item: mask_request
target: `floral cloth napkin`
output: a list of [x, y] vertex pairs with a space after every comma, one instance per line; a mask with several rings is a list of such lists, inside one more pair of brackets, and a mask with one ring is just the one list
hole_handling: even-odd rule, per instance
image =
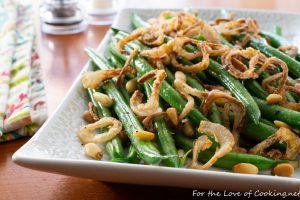
[[46, 96], [42, 79], [42, 72], [38, 55], [35, 35], [33, 15], [33, 9], [31, 5], [12, 0], [0, 0], [0, 142], [9, 141], [34, 134], [47, 118]]

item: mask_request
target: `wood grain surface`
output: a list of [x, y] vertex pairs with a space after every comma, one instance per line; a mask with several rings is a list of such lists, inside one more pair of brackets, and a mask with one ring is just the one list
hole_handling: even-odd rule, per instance
[[[37, 199], [55, 199], [59, 200], [66, 199], [103, 199], [107, 200], [112, 199], [188, 199], [192, 197], [192, 189], [185, 189], [162, 187], [156, 187], [106, 183], [98, 181], [53, 174], [36, 171], [20, 167], [14, 164], [11, 159], [12, 154], [25, 143], [29, 140], [27, 139], [22, 139], [17, 141], [0, 144], [0, 200]], [[84, 65], [88, 60], [83, 51], [85, 46], [96, 47], [104, 36], [109, 27], [105, 26], [99, 27], [91, 26], [83, 33], [74, 35], [62, 36], [55, 36], [43, 34], [38, 29], [39, 43], [39, 48], [44, 72], [49, 108], [49, 114], [53, 113], [76, 77]], [[149, 1], [129, 0], [122, 6], [129, 7], [178, 7], [180, 8], [190, 6], [206, 7], [225, 8], [237, 8], [268, 9], [284, 11], [300, 11], [300, 2], [297, 0], [230, 0], [223, 1], [219, 0], [203, 0], [199, 1], [195, 0], [157, 0]], [[38, 1], [32, 0], [38, 9]]]

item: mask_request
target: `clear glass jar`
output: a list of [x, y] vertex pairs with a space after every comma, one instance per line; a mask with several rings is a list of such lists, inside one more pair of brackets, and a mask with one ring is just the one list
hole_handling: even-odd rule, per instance
[[77, 0], [45, 0], [41, 6], [40, 11], [42, 31], [49, 34], [58, 34], [56, 35], [73, 34], [78, 33], [84, 31], [86, 28], [86, 24], [84, 20], [84, 14], [82, 10], [79, 5]]

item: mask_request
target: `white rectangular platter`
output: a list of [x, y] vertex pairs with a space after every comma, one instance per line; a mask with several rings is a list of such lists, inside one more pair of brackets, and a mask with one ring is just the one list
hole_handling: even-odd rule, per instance
[[[285, 191], [300, 191], [300, 172], [299, 168], [292, 178], [278, 177], [263, 174], [255, 175], [236, 174], [228, 171], [214, 169], [205, 171], [201, 170], [185, 169], [178, 169], [159, 166], [152, 166], [137, 164], [116, 163], [108, 161], [108, 157], [104, 155], [104, 160], [100, 161], [91, 160], [84, 155], [83, 149], [76, 135], [79, 129], [85, 122], [81, 119], [82, 112], [86, 109], [87, 99], [85, 92], [81, 85], [80, 74], [75, 82], [59, 107], [56, 111], [32, 139], [17, 151], [13, 156], [13, 161], [19, 165], [29, 168], [54, 173], [82, 177], [105, 181], [149, 185], [169, 186], [219, 190], [243, 191], [254, 190], [266, 191], [270, 190]], [[300, 15], [292, 13], [283, 13], [264, 11], [234, 10], [237, 17], [252, 17], [257, 19], [263, 30], [271, 31], [275, 25], [279, 25], [283, 28], [284, 37], [288, 38], [293, 44], [300, 44]], [[122, 30], [131, 31], [131, 15], [135, 13], [146, 19], [156, 16], [163, 10], [156, 9], [154, 10], [144, 9], [125, 9], [120, 12], [113, 26]], [[200, 17], [206, 20], [211, 20], [220, 15], [221, 10], [200, 9]], [[109, 31], [99, 47], [99, 52], [105, 54], [107, 50], [107, 46], [110, 36]], [[82, 69], [84, 71], [89, 69], [89, 63]]]

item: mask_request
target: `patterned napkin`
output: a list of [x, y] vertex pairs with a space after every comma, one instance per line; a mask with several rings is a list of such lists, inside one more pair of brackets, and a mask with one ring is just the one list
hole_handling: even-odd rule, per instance
[[46, 97], [42, 77], [42, 72], [38, 55], [35, 35], [33, 15], [33, 9], [31, 5], [26, 5], [10, 0], [0, 0], [0, 50], [0, 125], [0, 142], [16, 139], [34, 134], [47, 118]]

